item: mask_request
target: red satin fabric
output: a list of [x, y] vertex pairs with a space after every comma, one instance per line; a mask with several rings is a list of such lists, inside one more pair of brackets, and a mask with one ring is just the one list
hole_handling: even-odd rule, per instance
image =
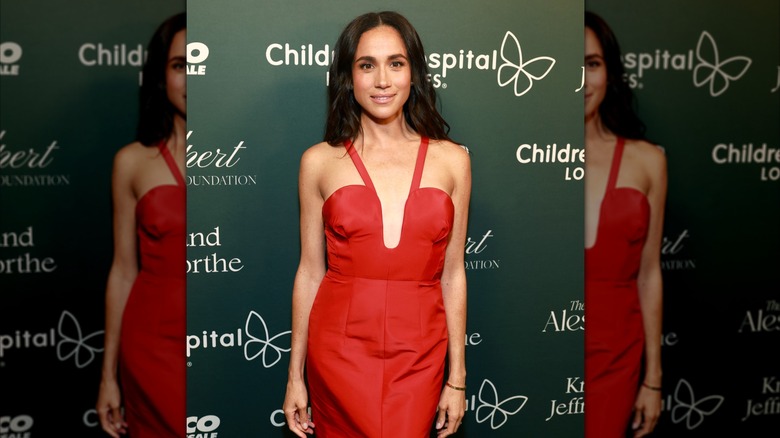
[[186, 255], [185, 236], [186, 232], [185, 205], [186, 191], [183, 178], [163, 140], [159, 148], [178, 184], [156, 186], [141, 197], [136, 206], [136, 218], [140, 257], [140, 270], [134, 283], [123, 314], [120, 344], [120, 376], [123, 393], [125, 413], [130, 435], [134, 438], [180, 438], [185, 436], [185, 329], [185, 265]]
[[354, 148], [347, 142], [347, 149], [365, 184], [342, 187], [326, 200], [323, 209], [328, 259], [328, 270], [315, 299], [309, 321], [307, 370], [313, 418], [318, 438], [353, 437], [387, 438], [392, 437], [416, 438], [429, 436], [443, 382], [444, 363], [447, 347], [447, 330], [440, 282], [448, 236], [453, 223], [454, 207], [448, 194], [438, 188], [419, 188], [429, 139], [422, 138], [413, 179], [405, 208], [400, 242], [396, 248], [387, 248], [384, 243], [381, 205], [370, 178]]
[[602, 438], [625, 437], [638, 387], [644, 344], [644, 335], [637, 288], [637, 278], [642, 250], [648, 230], [650, 209], [648, 201], [643, 193], [633, 188], [615, 187], [624, 148], [624, 139], [619, 138], [613, 156], [607, 188], [601, 205], [595, 246], [585, 250], [585, 309], [586, 321], [585, 346], [585, 438]]

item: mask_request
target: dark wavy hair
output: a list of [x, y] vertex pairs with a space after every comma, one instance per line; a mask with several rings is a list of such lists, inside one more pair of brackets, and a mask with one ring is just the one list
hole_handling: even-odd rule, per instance
[[598, 39], [602, 49], [607, 72], [607, 88], [604, 99], [599, 108], [599, 114], [603, 124], [616, 135], [632, 139], [644, 139], [646, 128], [636, 113], [636, 102], [635, 97], [625, 77], [624, 67], [621, 58], [621, 51], [616, 36], [603, 18], [593, 12], [585, 11], [585, 27], [591, 29]]
[[166, 69], [170, 47], [176, 33], [186, 28], [186, 13], [183, 12], [170, 17], [160, 24], [148, 44], [146, 59], [142, 72], [142, 83], [140, 90], [139, 120], [136, 131], [136, 140], [147, 146], [155, 146], [161, 141], [168, 138], [172, 132], [174, 116], [178, 110], [168, 100], [166, 89]]
[[383, 25], [392, 27], [399, 33], [406, 49], [411, 71], [412, 86], [409, 96], [403, 107], [403, 111], [406, 122], [417, 133], [432, 139], [451, 140], [448, 135], [450, 127], [438, 111], [436, 105], [436, 92], [428, 77], [428, 72], [423, 45], [416, 31], [406, 18], [396, 12], [384, 11], [376, 13], [367, 13], [359, 16], [350, 22], [343, 30], [334, 47], [334, 57], [329, 70], [328, 103], [328, 112], [324, 140], [334, 146], [355, 138], [361, 131], [360, 117], [362, 109], [354, 97], [352, 86], [352, 67], [360, 38], [365, 32]]

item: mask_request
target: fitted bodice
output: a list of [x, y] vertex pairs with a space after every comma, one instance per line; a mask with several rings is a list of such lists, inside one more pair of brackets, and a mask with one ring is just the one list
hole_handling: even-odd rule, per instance
[[178, 184], [168, 184], [156, 186], [144, 194], [137, 202], [136, 209], [137, 236], [141, 258], [140, 263], [140, 272], [163, 277], [181, 277], [184, 267], [180, 262], [186, 259], [185, 237], [186, 233], [186, 191], [183, 178], [163, 140], [158, 147]]
[[628, 187], [615, 187], [624, 148], [624, 139], [619, 137], [614, 152], [607, 187], [601, 203], [596, 238], [593, 247], [586, 249], [586, 279], [590, 281], [635, 281], [638, 273], [642, 251], [648, 231], [650, 207], [646, 196], [637, 189]]
[[351, 143], [347, 141], [346, 148], [365, 185], [350, 185], [339, 188], [325, 202], [322, 210], [327, 244], [328, 270], [342, 275], [380, 279], [403, 280], [437, 280], [441, 276], [448, 237], [453, 224], [454, 207], [450, 196], [441, 189], [430, 187], [419, 187], [428, 146], [428, 139], [423, 137], [420, 144], [413, 178], [409, 194], [405, 204], [400, 240], [396, 247], [388, 249], [385, 245], [381, 203], [371, 180], [359, 156]]

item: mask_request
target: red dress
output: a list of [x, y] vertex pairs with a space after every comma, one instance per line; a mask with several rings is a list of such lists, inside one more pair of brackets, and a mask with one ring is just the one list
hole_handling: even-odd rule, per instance
[[185, 311], [185, 244], [186, 222], [185, 202], [186, 190], [182, 176], [163, 140], [158, 147], [178, 184], [161, 185], [151, 189], [138, 200], [135, 211], [140, 255], [140, 269], [132, 288], [122, 318], [120, 346], [120, 380], [123, 392], [126, 420], [131, 438], [180, 438], [185, 436], [186, 417], [185, 412]]
[[586, 317], [585, 348], [585, 438], [603, 438], [624, 437], [629, 423], [638, 388], [644, 345], [644, 332], [637, 287], [637, 279], [642, 251], [648, 231], [650, 208], [646, 195], [636, 189], [627, 187], [615, 187], [624, 147], [624, 139], [619, 138], [615, 148], [606, 191], [601, 204], [595, 245], [585, 250], [585, 313]]
[[309, 322], [307, 371], [315, 430], [317, 438], [385, 437], [421, 438], [429, 436], [442, 387], [448, 336], [440, 281], [448, 238], [453, 223], [454, 207], [448, 194], [437, 188], [419, 188], [429, 140], [422, 137], [412, 183], [405, 207], [400, 241], [395, 248], [387, 248], [384, 243], [381, 205], [371, 180], [354, 147], [348, 142], [345, 146], [365, 185], [350, 185], [340, 188], [325, 201], [322, 209], [327, 243], [328, 269], [314, 301]]

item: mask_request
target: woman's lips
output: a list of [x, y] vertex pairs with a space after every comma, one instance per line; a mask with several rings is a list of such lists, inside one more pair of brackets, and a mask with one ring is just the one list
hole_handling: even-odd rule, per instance
[[386, 103], [390, 101], [396, 95], [394, 94], [384, 94], [382, 95], [372, 95], [371, 98], [374, 101], [378, 103]]

